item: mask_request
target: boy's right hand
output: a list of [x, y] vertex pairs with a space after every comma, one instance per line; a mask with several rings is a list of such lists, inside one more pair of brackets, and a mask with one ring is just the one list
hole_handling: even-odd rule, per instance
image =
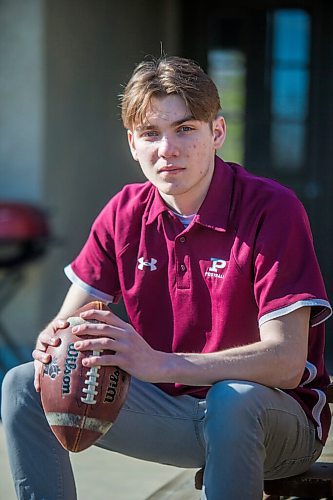
[[46, 350], [49, 345], [54, 346], [59, 345], [60, 339], [54, 336], [58, 329], [65, 328], [70, 324], [65, 320], [55, 319], [40, 333], [37, 339], [36, 346], [35, 350], [32, 352], [32, 356], [34, 359], [35, 370], [34, 383], [35, 388], [37, 392], [40, 392], [40, 377], [44, 368], [44, 364], [51, 362], [51, 355], [46, 353]]

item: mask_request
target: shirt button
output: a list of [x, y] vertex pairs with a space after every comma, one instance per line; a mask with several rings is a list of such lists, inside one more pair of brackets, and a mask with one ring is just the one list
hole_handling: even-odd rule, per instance
[[183, 264], [181, 264], [180, 267], [181, 271], [185, 272], [186, 270], [186, 266]]
[[182, 237], [179, 238], [181, 239], [179, 239], [181, 243], [183, 243], [187, 240], [186, 239], [183, 235]]

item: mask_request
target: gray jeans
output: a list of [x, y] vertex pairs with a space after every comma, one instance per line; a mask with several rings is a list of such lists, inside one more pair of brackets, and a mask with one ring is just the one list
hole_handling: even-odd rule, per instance
[[[188, 396], [171, 397], [151, 384], [132, 379], [128, 398], [116, 422], [107, 434], [100, 439], [96, 446], [142, 459], [181, 467], [196, 468], [205, 466], [204, 483], [202, 498], [212, 500], [258, 500], [262, 498], [263, 478], [270, 479], [297, 474], [307, 469], [320, 455], [323, 446], [316, 440], [313, 425], [295, 400], [281, 391], [246, 381], [220, 381], [209, 390], [206, 400], [198, 399]], [[5, 377], [2, 390], [2, 419], [7, 441], [10, 464], [18, 499], [76, 500], [75, 484], [68, 452], [63, 449], [54, 436], [48, 425], [41, 407], [39, 394], [35, 392], [33, 385], [33, 363], [28, 363], [10, 370]]]

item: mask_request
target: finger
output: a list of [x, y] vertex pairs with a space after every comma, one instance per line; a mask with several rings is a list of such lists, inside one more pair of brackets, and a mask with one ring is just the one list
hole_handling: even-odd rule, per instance
[[55, 346], [59, 345], [60, 341], [60, 338], [52, 336], [52, 334], [48, 333], [44, 332], [46, 333], [41, 333], [38, 338], [36, 347], [38, 350], [45, 351], [49, 345], [51, 346]]
[[94, 356], [90, 356], [82, 360], [82, 364], [86, 367], [101, 366], [119, 366], [119, 357], [115, 354], [109, 354], [111, 355]]
[[88, 351], [86, 350], [95, 351], [102, 351], [109, 350], [114, 351], [120, 349], [120, 343], [110, 338], [93, 338], [89, 339], [80, 340], [74, 343], [74, 349], [81, 351]]
[[34, 385], [36, 392], [40, 392], [41, 388], [40, 383], [40, 378], [42, 365], [36, 361], [34, 363], [35, 368], [34, 377]]
[[108, 311], [91, 309], [92, 310], [88, 310], [81, 313], [80, 316], [86, 320], [92, 319], [95, 320], [112, 325], [117, 327], [122, 328], [126, 327], [127, 323], [120, 318], [111, 311], [109, 309]]
[[65, 320], [60, 319], [54, 320], [51, 324], [55, 334], [57, 330], [60, 329], [67, 328], [65, 327], [69, 326], [69, 322]]
[[72, 328], [72, 332], [76, 335], [87, 335], [101, 337], [118, 337], [124, 334], [125, 330], [121, 328], [106, 324], [98, 323], [84, 323], [80, 325], [76, 325]]
[[38, 349], [34, 349], [32, 353], [32, 356], [35, 361], [39, 361], [41, 363], [46, 364], [50, 362], [51, 360], [51, 355], [42, 351]]
[[53, 332], [45, 332], [47, 331], [43, 332], [39, 335], [38, 339], [42, 344], [47, 346], [50, 345], [56, 345], [60, 342], [60, 338], [56, 336], [55, 335], [56, 332], [52, 333]]

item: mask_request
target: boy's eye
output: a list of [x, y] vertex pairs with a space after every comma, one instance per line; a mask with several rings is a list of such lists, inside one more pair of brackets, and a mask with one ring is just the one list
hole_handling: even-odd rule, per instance
[[193, 130], [193, 127], [186, 125], [184, 125], [179, 128], [179, 132], [188, 132]]
[[146, 131], [142, 133], [142, 137], [155, 137], [159, 134], [155, 131], [147, 130], [149, 131]]

